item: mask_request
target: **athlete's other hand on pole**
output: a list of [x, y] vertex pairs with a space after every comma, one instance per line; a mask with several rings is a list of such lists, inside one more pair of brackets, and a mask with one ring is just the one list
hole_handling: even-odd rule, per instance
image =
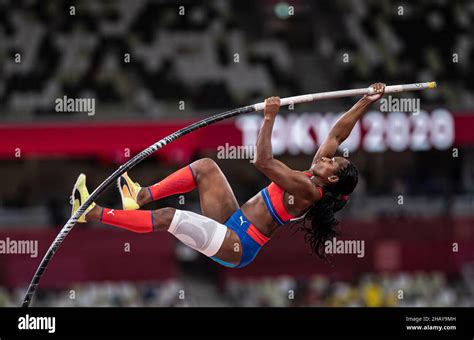
[[264, 115], [265, 119], [274, 119], [279, 110], [280, 106], [280, 97], [270, 97], [265, 100], [265, 102]]
[[368, 100], [372, 103], [378, 101], [384, 94], [385, 89], [385, 85], [386, 84], [378, 82], [380, 83], [375, 83], [370, 86], [371, 87], [374, 89], [374, 93], [372, 94], [368, 94], [364, 95], [364, 99]]

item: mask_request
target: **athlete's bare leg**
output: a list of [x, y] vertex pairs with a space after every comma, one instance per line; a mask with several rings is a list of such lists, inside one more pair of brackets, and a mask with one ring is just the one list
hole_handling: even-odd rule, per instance
[[[220, 223], [224, 223], [239, 207], [239, 206], [231, 187], [218, 165], [211, 158], [203, 158], [192, 163], [191, 167], [196, 184], [199, 192], [202, 215], [206, 216], [215, 220]], [[141, 206], [153, 201], [150, 192], [147, 188], [142, 188], [139, 192], [137, 198], [137, 203]]]

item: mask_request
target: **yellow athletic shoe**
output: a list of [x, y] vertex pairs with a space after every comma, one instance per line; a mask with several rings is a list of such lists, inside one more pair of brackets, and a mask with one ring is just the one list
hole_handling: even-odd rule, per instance
[[[81, 173], [77, 179], [73, 189], [71, 199], [72, 206], [71, 217], [79, 208], [89, 197], [89, 193], [86, 186], [86, 178], [85, 174]], [[86, 210], [76, 222], [82, 223], [87, 223], [85, 215], [96, 205], [94, 201]]]
[[130, 178], [127, 173], [122, 174], [117, 180], [117, 185], [121, 196], [123, 208], [125, 210], [135, 210], [141, 208], [137, 202], [137, 197], [141, 187], [138, 182], [133, 182]]

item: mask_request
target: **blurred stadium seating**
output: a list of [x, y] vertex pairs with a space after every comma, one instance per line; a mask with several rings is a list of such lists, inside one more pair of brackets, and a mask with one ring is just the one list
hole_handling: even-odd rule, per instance
[[[74, 285], [68, 290], [48, 290], [39, 293], [35, 305], [39, 307], [193, 307], [213, 306], [228, 307], [232, 306], [243, 307], [457, 307], [471, 307], [474, 303], [474, 295], [466, 280], [448, 280], [444, 274], [439, 272], [422, 272], [408, 273], [402, 272], [395, 275], [385, 274], [364, 274], [355, 282], [331, 281], [321, 274], [306, 278], [296, 278], [289, 276], [274, 277], [258, 280], [237, 280], [228, 282], [221, 291], [215, 289], [212, 285], [204, 284], [191, 280], [187, 282], [173, 280], [154, 282], [92, 282]], [[12, 292], [0, 288], [0, 306], [15, 307], [25, 292], [19, 289]], [[179, 297], [183, 291], [190, 296]]]
[[[39, 1], [2, 2], [1, 7], [0, 55], [4, 66], [0, 82], [1, 118], [10, 120], [58, 118], [53, 105], [55, 98], [66, 96], [93, 96], [99, 101], [98, 112], [101, 119], [131, 116], [135, 119], [150, 117], [165, 118], [178, 111], [176, 94], [187, 103], [186, 113], [194, 115], [213, 109], [227, 109], [248, 104], [278, 91], [281, 96], [332, 89], [358, 87], [382, 79], [396, 83], [408, 79], [415, 81], [438, 80], [442, 86], [437, 92], [421, 94], [425, 107], [442, 104], [454, 109], [470, 109], [474, 106], [472, 78], [473, 69], [467, 64], [474, 47], [469, 31], [474, 15], [473, 2], [461, 1], [453, 5], [448, 1], [420, 1], [416, 3], [388, 1], [338, 1], [324, 4], [307, 1], [294, 1], [295, 16], [284, 21], [274, 15], [275, 0], [241, 4], [229, 1], [197, 2], [184, 0], [185, 15], [176, 15], [178, 2], [138, 0], [131, 4], [127, 1], [104, 2], [78, 1], [75, 7], [76, 14], [71, 16], [68, 2], [54, 2], [44, 5]], [[61, 119], [82, 119], [81, 115], [60, 115]], [[341, 56], [346, 52], [353, 61], [343, 64]], [[21, 53], [22, 63], [15, 63], [14, 53]], [[459, 62], [452, 62], [453, 53], [457, 53]], [[334, 107], [336, 103], [321, 103]], [[402, 16], [398, 7], [403, 6]]]

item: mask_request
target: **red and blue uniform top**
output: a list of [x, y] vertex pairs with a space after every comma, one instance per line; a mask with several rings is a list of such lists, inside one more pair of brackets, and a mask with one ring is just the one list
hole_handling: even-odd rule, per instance
[[[307, 213], [299, 217], [295, 217], [288, 212], [284, 205], [284, 196], [285, 190], [275, 183], [273, 181], [270, 185], [260, 191], [261, 193], [267, 208], [274, 221], [279, 225], [283, 225], [287, 222], [302, 219]], [[318, 190], [320, 190], [322, 197], [324, 194], [324, 189], [318, 185]], [[303, 172], [309, 177], [312, 177], [313, 175], [307, 172]]]

